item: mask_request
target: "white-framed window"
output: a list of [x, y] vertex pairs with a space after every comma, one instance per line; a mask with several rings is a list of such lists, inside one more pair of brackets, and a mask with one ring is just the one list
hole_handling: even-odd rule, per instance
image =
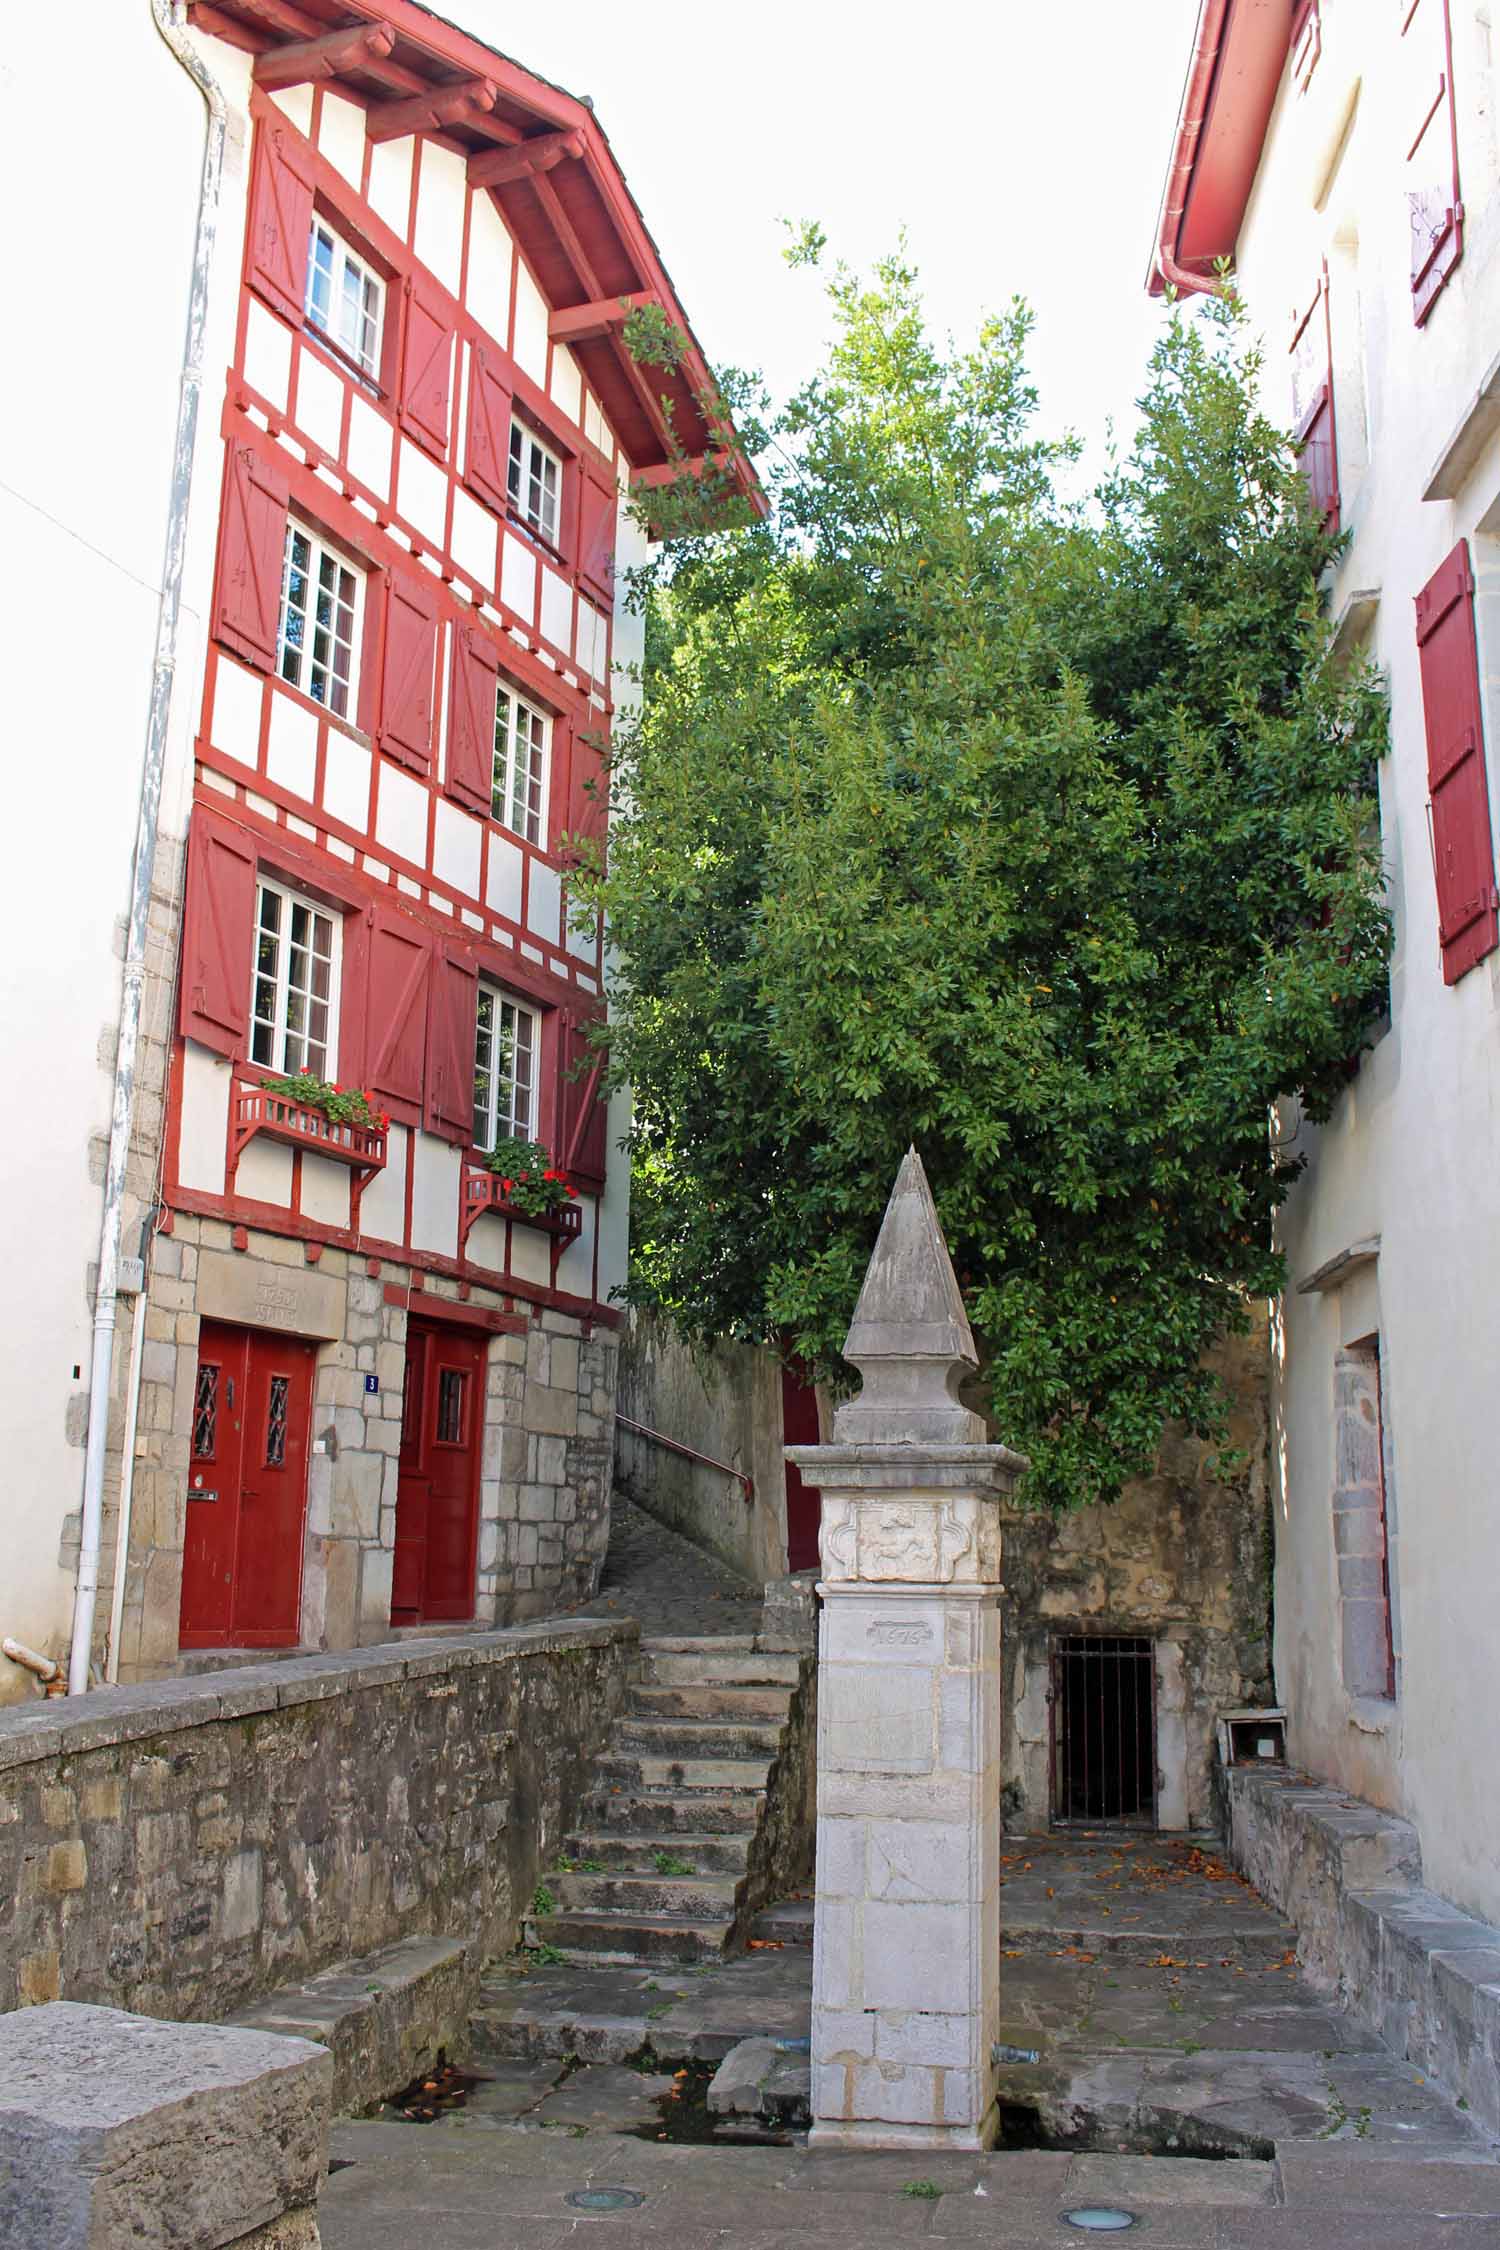
[[285, 1075], [305, 1070], [327, 1080], [336, 1046], [339, 972], [338, 918], [329, 911], [263, 874], [258, 881], [255, 961], [252, 1000], [251, 1059]]
[[349, 718], [354, 701], [365, 574], [295, 517], [287, 519], [277, 664], [280, 676], [340, 717]]
[[502, 680], [497, 691], [492, 782], [492, 814], [494, 819], [535, 845], [545, 843], [545, 808], [551, 719]]
[[537, 1085], [541, 1046], [540, 1013], [500, 989], [481, 983], [478, 989], [474, 1091], [474, 1137], [476, 1146], [489, 1151], [506, 1136], [533, 1140], [537, 1130]]
[[308, 323], [322, 331], [372, 380], [378, 382], [385, 293], [385, 282], [350, 248], [321, 215], [314, 215], [311, 225], [305, 310]]
[[510, 429], [507, 496], [519, 515], [551, 545], [557, 546], [562, 472], [562, 462], [522, 423], [513, 419]]

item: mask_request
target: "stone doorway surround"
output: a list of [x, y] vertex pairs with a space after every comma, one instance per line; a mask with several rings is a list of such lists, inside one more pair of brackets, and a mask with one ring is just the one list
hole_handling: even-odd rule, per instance
[[[259, 1229], [240, 1230], [243, 1249], [223, 1221], [180, 1214], [152, 1246], [119, 1672], [122, 1682], [167, 1676], [182, 1668], [178, 1640], [184, 1527], [200, 1322], [212, 1318], [304, 1336], [316, 1344], [299, 1646], [304, 1652], [350, 1648], [388, 1639], [408, 1312], [459, 1320], [486, 1339], [475, 1623], [515, 1623], [590, 1598], [597, 1585], [607, 1537], [617, 1353], [614, 1333], [476, 1285], [462, 1301], [454, 1280], [328, 1247], [311, 1263], [303, 1244]], [[104, 1579], [109, 1584], [118, 1516], [120, 1453], [116, 1442], [107, 1497]]]

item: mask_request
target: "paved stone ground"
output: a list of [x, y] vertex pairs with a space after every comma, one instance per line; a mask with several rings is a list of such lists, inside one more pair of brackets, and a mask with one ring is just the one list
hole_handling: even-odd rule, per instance
[[700, 1547], [659, 1522], [615, 1490], [613, 1497], [609, 1543], [598, 1597], [569, 1614], [637, 1618], [644, 1638], [752, 1635], [760, 1625], [763, 1589], [742, 1579]]
[[[978, 2158], [859, 2157], [792, 2146], [688, 2146], [655, 2140], [677, 2088], [671, 2064], [689, 2054], [714, 2059], [744, 2035], [806, 2036], [811, 1953], [790, 1938], [704, 1972], [519, 1968], [491, 1979], [479, 2029], [490, 2077], [467, 2110], [426, 2127], [381, 2121], [339, 2125], [322, 2208], [324, 2250], [512, 2250], [791, 2250], [814, 2234], [830, 2250], [954, 2239], [1018, 2250], [1087, 2239], [1061, 2222], [1064, 2209], [1107, 2201], [1141, 2214], [1131, 2239], [1184, 2250], [1500, 2250], [1500, 2166], [1495, 2145], [1442, 2094], [1311, 1993], [1295, 1972], [1293, 1930], [1199, 1845], [1085, 1835], [1007, 1844], [1002, 2036], [1044, 2050], [1041, 2068], [1009, 2071], [1006, 2094], [1065, 2119], [1069, 2101], [1093, 2120], [1094, 2152], [1022, 2149]], [[1274, 2144], [1274, 2158], [1221, 2161], [1116, 2152], [1149, 2130]], [[587, 2183], [629, 2186], [645, 2201], [613, 2216], [585, 2217], [562, 2199]], [[766, 1925], [795, 1930], [795, 1912]]]

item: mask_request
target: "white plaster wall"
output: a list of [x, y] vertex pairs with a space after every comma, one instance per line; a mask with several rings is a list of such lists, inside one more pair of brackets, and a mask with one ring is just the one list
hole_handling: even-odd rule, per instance
[[[12, 846], [0, 917], [0, 1011], [11, 1072], [44, 1092], [0, 1111], [0, 1172], [8, 1188], [7, 1254], [21, 1284], [7, 1295], [0, 1355], [0, 1418], [8, 1469], [0, 1485], [0, 1629], [61, 1656], [68, 1640], [73, 1577], [58, 1559], [64, 1519], [80, 1505], [91, 1317], [85, 1276], [98, 1251], [101, 1166], [111, 1107], [111, 1050], [120, 997], [118, 927], [127, 913], [204, 129], [204, 105], [139, 6], [103, 9], [90, 23], [88, 67], [70, 80], [66, 130], [59, 129], [57, 21], [47, 10], [17, 11], [0, 62], [0, 192], [9, 211], [46, 211], [47, 225], [11, 228], [6, 263], [14, 304], [46, 309], [25, 347], [0, 354], [0, 423], [10, 434], [0, 516], [8, 556], [7, 817]], [[203, 408], [161, 829], [170, 843], [185, 829], [217, 496], [218, 416], [212, 399]], [[229, 148], [221, 238], [232, 244], [214, 293], [205, 364], [227, 365], [243, 209], [243, 145]], [[87, 244], [87, 287], [63, 287], [58, 244]], [[25, 1676], [0, 1663], [0, 1702], [31, 1691]], [[215, 44], [230, 76], [247, 67]], [[129, 351], [101, 348], [101, 339], [129, 337]]]
[[1323, 0], [1324, 51], [1308, 97], [1285, 89], [1240, 244], [1240, 282], [1268, 345], [1268, 404], [1282, 414], [1286, 323], [1328, 248], [1335, 290], [1335, 400], [1351, 547], [1332, 585], [1335, 618], [1355, 588], [1380, 592], [1369, 647], [1390, 681], [1392, 749], [1380, 776], [1382, 833], [1396, 921], [1391, 1030], [1366, 1061], [1327, 1128], [1298, 1136], [1310, 1166], [1284, 1211], [1282, 1233], [1292, 1284], [1363, 1236], [1382, 1239], [1374, 1286], [1381, 1334], [1401, 1659], [1395, 1705], [1351, 1699], [1342, 1686], [1332, 1525], [1334, 1355], [1351, 1327], [1369, 1324], [1370, 1283], [1357, 1312], [1334, 1295], [1286, 1295], [1274, 1337], [1278, 1680], [1297, 1761], [1417, 1821], [1428, 1882], [1463, 1907], [1500, 1919], [1500, 1799], [1493, 1787], [1492, 1713], [1500, 1703], [1500, 1494], [1491, 1399], [1500, 1352], [1500, 956], [1492, 955], [1451, 989], [1442, 982], [1428, 825], [1426, 751], [1412, 599], [1461, 536], [1474, 539], [1492, 821], [1500, 803], [1500, 550], [1476, 531], [1500, 515], [1500, 440], [1489, 443], [1456, 498], [1424, 502], [1421, 494], [1500, 340], [1500, 205], [1486, 8], [1453, 0], [1455, 74], [1467, 232], [1463, 260], [1421, 331], [1412, 322], [1402, 161], [1413, 84], [1387, 13], [1354, 0]]

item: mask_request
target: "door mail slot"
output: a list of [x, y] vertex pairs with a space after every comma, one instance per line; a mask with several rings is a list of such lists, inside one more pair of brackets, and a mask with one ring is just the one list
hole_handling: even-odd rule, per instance
[[188, 1494], [189, 1500], [217, 1502], [220, 1496], [218, 1489], [206, 1489], [190, 1486]]

